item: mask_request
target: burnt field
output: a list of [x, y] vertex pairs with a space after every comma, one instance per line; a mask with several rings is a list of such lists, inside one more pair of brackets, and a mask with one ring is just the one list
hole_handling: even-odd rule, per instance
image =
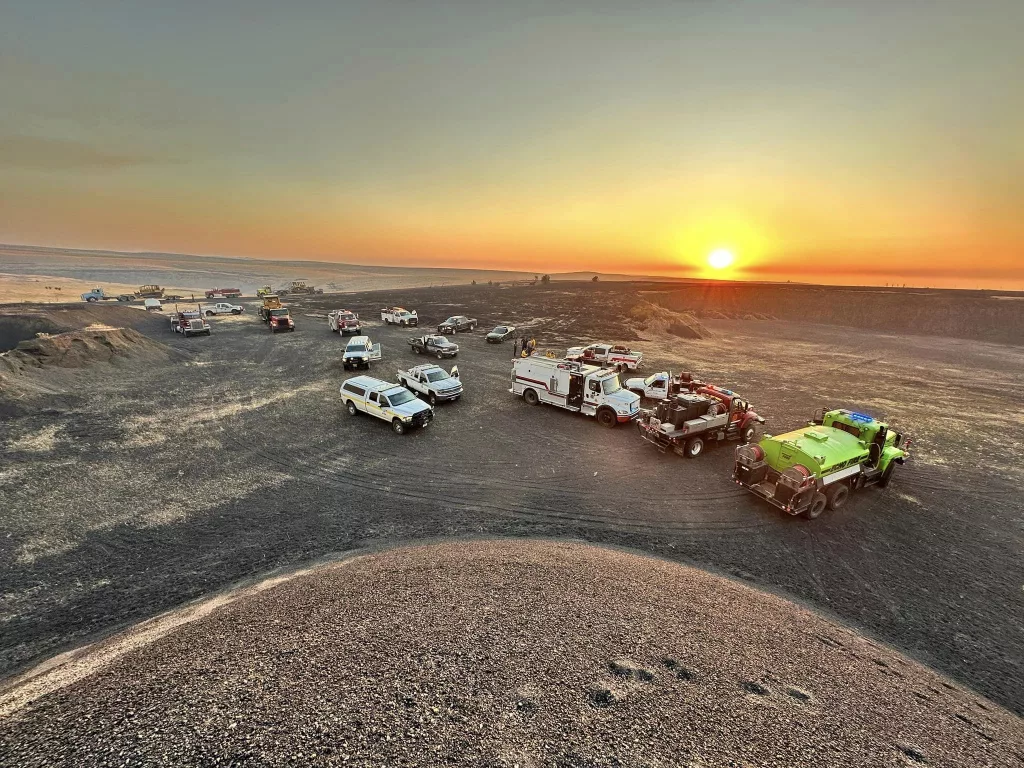
[[[299, 330], [275, 337], [251, 314], [215, 320], [212, 337], [183, 339], [166, 332], [164, 319], [139, 313], [130, 324], [171, 349], [164, 357], [82, 367], [50, 390], [3, 400], [0, 478], [0, 672], [6, 675], [66, 648], [228, 586], [353, 549], [454, 536], [566, 537], [630, 547], [709, 568], [793, 597], [891, 644], [1019, 713], [1024, 711], [1024, 573], [1020, 458], [1024, 444], [1023, 349], [1012, 346], [773, 320], [700, 317], [712, 336], [691, 341], [643, 331], [628, 320], [628, 310], [648, 287], [551, 285], [508, 288], [460, 287], [314, 297], [291, 301]], [[630, 428], [602, 430], [591, 419], [548, 408], [531, 408], [507, 392], [511, 345], [485, 345], [482, 332], [501, 321], [523, 326], [544, 350], [579, 341], [626, 341], [645, 352], [644, 372], [687, 369], [745, 394], [776, 433], [801, 425], [821, 405], [852, 407], [885, 418], [914, 437], [913, 457], [887, 490], [867, 489], [844, 508], [812, 522], [785, 516], [731, 484], [732, 450], [719, 447], [694, 462], [656, 452]], [[396, 369], [422, 362], [405, 345], [411, 330], [377, 327], [375, 310], [388, 303], [417, 308], [426, 332], [451, 313], [479, 318], [478, 332], [458, 335], [464, 399], [441, 407], [429, 429], [397, 438], [383, 421], [345, 415], [339, 396], [341, 340], [328, 332], [324, 312], [341, 305], [360, 312], [385, 354], [371, 373], [392, 379]]]

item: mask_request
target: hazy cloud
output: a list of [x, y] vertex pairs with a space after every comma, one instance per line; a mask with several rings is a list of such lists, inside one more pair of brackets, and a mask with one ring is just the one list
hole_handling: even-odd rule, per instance
[[140, 165], [168, 162], [168, 159], [139, 153], [117, 152], [77, 141], [24, 136], [0, 137], [0, 167], [19, 169], [51, 171], [98, 170], [118, 170]]

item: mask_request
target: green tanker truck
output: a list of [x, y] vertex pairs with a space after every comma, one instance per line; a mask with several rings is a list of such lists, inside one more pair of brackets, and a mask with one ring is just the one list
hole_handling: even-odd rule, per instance
[[792, 515], [802, 514], [809, 518], [817, 518], [826, 508], [839, 509], [852, 492], [868, 485], [888, 486], [897, 464], [903, 464], [908, 455], [909, 441], [886, 424], [867, 415], [845, 410], [818, 412], [809, 426], [781, 435], [764, 437], [759, 443], [740, 446], [735, 451], [734, 479], [739, 485]]

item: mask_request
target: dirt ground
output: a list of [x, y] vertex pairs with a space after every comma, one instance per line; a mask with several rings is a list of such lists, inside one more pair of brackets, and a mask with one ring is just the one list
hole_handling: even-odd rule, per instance
[[[372, 320], [374, 309], [394, 303], [417, 308], [426, 325], [461, 312], [481, 319], [480, 330], [457, 338], [463, 349], [457, 361], [468, 391], [459, 403], [442, 406], [429, 429], [398, 438], [382, 422], [345, 416], [339, 400], [341, 339], [328, 333], [324, 311], [343, 303], [332, 297], [294, 302], [298, 331], [273, 337], [251, 314], [215, 320], [211, 338], [181, 339], [165, 330], [166, 320], [138, 313], [136, 328], [170, 347], [166, 363], [83, 369], [69, 390], [0, 409], [4, 434], [0, 469], [0, 668], [7, 674], [68, 647], [231, 585], [356, 548], [413, 540], [480, 535], [566, 537], [625, 546], [712, 569], [785, 594], [893, 645], [1018, 713], [1024, 712], [1024, 576], [1020, 452], [1024, 444], [1022, 347], [765, 320], [705, 320], [711, 339], [638, 338], [609, 299], [569, 285], [531, 294], [530, 289], [430, 289], [346, 295], [343, 304]], [[605, 430], [583, 417], [548, 408], [530, 408], [507, 392], [510, 346], [485, 345], [481, 332], [500, 321], [524, 326], [544, 350], [583, 340], [628, 341], [646, 351], [645, 372], [688, 369], [745, 394], [777, 433], [803, 424], [817, 406], [846, 406], [883, 416], [915, 439], [912, 459], [887, 490], [868, 489], [841, 510], [811, 522], [784, 516], [731, 484], [732, 450], [712, 450], [695, 462], [659, 454], [628, 428]], [[377, 376], [420, 361], [404, 343], [410, 331], [367, 324], [385, 351]]]
[[[158, 622], [123, 634], [36, 678], [28, 686], [50, 691], [0, 718], [0, 763], [22, 766], [178, 765], [463, 766], [470, 768], [656, 768], [828, 766], [1010, 768], [1024, 758], [1024, 721], [903, 656], [791, 603], [748, 586], [660, 559], [573, 542], [500, 540], [450, 542], [367, 553], [214, 601], [167, 617], [175, 626], [161, 636]], [[0, 692], [0, 714], [10, 700]], [[179, 613], [196, 615], [182, 624]]]

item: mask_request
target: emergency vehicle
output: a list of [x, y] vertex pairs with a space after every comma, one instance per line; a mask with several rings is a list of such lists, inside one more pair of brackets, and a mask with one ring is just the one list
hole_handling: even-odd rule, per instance
[[568, 360], [531, 355], [512, 359], [511, 393], [522, 396], [529, 406], [545, 403], [595, 417], [602, 426], [612, 427], [635, 419], [639, 412], [640, 397], [621, 387], [617, 371]]
[[642, 364], [643, 356], [641, 352], [635, 352], [625, 346], [602, 343], [594, 343], [586, 346], [569, 348], [566, 353], [566, 359], [578, 361], [585, 363], [602, 363], [620, 370], [635, 370]]

